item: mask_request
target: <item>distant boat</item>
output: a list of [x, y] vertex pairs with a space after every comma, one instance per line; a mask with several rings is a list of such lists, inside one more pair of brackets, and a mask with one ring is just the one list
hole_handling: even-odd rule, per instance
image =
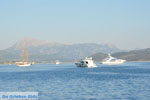
[[26, 61], [24, 61], [24, 42], [22, 45], [22, 61], [20, 62], [16, 62], [16, 66], [21, 67], [28, 67], [32, 65], [32, 63], [29, 63], [28, 60], [28, 48], [26, 48]]
[[76, 66], [79, 67], [86, 67], [90, 68], [97, 67], [92, 58], [93, 57], [88, 58], [87, 56], [86, 58], [75, 63]]
[[56, 60], [56, 63], [57, 65], [60, 64], [59, 60]]
[[114, 57], [113, 57], [109, 54], [108, 53], [108, 57], [103, 60], [102, 63], [102, 64], [106, 64], [110, 65], [115, 64], [121, 64], [126, 62], [126, 60], [118, 59]]

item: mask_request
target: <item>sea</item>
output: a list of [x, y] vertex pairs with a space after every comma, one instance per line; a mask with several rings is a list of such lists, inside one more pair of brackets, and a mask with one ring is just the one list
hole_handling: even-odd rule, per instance
[[35, 64], [30, 67], [26, 68], [21, 68], [14, 65], [0, 65], [0, 92], [38, 92], [38, 100], [150, 100], [150, 63], [148, 62], [127, 62], [127, 63], [119, 65], [103, 65], [99, 63], [96, 63], [98, 67], [94, 68], [80, 68], [76, 67], [73, 63], [71, 64], [61, 64], [57, 65], [53, 64]]

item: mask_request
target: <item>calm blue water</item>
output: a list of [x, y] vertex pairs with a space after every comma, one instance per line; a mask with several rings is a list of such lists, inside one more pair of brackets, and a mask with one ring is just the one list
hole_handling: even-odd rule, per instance
[[107, 65], [100, 65], [99, 64], [97, 68], [78, 68], [73, 64], [54, 65], [48, 64], [40, 64], [34, 65], [29, 68], [19, 68], [14, 65], [0, 65], [0, 92], [16, 92], [20, 91], [25, 92], [39, 92], [39, 100], [150, 100], [150, 63], [126, 63], [122, 65], [105, 66]]

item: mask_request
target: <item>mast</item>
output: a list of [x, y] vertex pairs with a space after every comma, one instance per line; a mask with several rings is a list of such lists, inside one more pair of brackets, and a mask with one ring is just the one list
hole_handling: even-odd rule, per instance
[[26, 48], [26, 61], [28, 65], [28, 48]]
[[22, 42], [22, 62], [24, 62], [24, 42]]

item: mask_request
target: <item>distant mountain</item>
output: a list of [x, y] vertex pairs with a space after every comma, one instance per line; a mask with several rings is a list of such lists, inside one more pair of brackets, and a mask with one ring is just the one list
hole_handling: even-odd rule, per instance
[[68, 62], [77, 60], [85, 57], [99, 52], [106, 53], [112, 53], [122, 51], [114, 46], [109, 44], [109, 45], [106, 44], [104, 45], [92, 43], [88, 43], [76, 44], [68, 45], [66, 44], [56, 43], [45, 41], [35, 39], [31, 38], [24, 38], [16, 43], [16, 44], [9, 48], [0, 51], [0, 61], [17, 61], [21, 60], [21, 47], [24, 40], [24, 44], [25, 48], [28, 47], [29, 53], [29, 59], [30, 61], [41, 62], [54, 62], [55, 60], [59, 60], [63, 62], [69, 61]]
[[[146, 48], [148, 49], [134, 50], [127, 52], [120, 52], [112, 53], [112, 56], [117, 58], [124, 59], [128, 61], [150, 61], [150, 48]], [[93, 59], [97, 61], [101, 61], [108, 56], [106, 55], [108, 54], [101, 53], [97, 53], [92, 55]]]

